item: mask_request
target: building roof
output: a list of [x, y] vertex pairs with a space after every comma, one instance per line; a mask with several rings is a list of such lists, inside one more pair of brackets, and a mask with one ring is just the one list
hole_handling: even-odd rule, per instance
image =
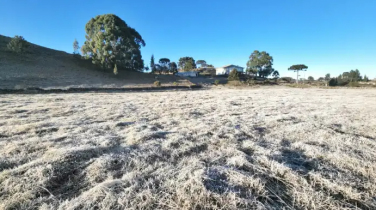
[[245, 67], [243, 67], [231, 64], [230, 65], [226, 65], [218, 68], [225, 68], [233, 66], [243, 68]]

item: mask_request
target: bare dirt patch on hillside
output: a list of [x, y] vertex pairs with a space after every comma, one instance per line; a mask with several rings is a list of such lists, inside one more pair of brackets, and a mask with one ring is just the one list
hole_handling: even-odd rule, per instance
[[95, 94], [91, 93], [73, 94], [16, 95], [1, 95], [0, 103], [0, 209], [229, 209], [376, 209], [376, 92], [372, 90], [284, 89], [266, 89], [240, 90], [219, 89], [204, 91], [182, 92], [133, 93]]

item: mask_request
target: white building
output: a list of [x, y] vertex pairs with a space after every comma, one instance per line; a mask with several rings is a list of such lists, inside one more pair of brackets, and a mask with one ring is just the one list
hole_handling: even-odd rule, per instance
[[177, 72], [176, 74], [177, 76], [188, 77], [196, 77], [198, 76], [198, 72], [194, 71], [188, 71], [186, 72]]
[[216, 75], [227, 75], [234, 69], [235, 69], [239, 72], [242, 73], [244, 72], [244, 68], [236, 65], [227, 65], [225, 66], [216, 68]]

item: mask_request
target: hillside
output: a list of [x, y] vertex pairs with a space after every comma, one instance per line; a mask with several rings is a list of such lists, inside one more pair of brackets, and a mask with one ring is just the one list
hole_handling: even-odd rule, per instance
[[[34, 87], [49, 88], [84, 87], [118, 87], [151, 86], [155, 80], [155, 75], [141, 73], [139, 72], [120, 72], [116, 76], [110, 71], [106, 72], [101, 69], [99, 69], [88, 61], [73, 58], [72, 54], [51, 49], [30, 43], [30, 47], [28, 48], [28, 52], [20, 56], [8, 51], [6, 47], [11, 38], [0, 35], [0, 89], [6, 89]], [[161, 75], [157, 78], [163, 85], [167, 85], [176, 82], [183, 85], [190, 83], [178, 77], [167, 75]]]

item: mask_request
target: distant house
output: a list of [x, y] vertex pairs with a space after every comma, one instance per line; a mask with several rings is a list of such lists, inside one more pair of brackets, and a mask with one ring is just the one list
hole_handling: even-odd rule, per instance
[[177, 72], [176, 74], [177, 76], [188, 77], [197, 77], [199, 73], [196, 71], [189, 71], [185, 72]]
[[227, 65], [225, 66], [216, 68], [216, 75], [227, 75], [234, 69], [235, 69], [239, 72], [242, 73], [244, 72], [244, 68], [236, 65]]

